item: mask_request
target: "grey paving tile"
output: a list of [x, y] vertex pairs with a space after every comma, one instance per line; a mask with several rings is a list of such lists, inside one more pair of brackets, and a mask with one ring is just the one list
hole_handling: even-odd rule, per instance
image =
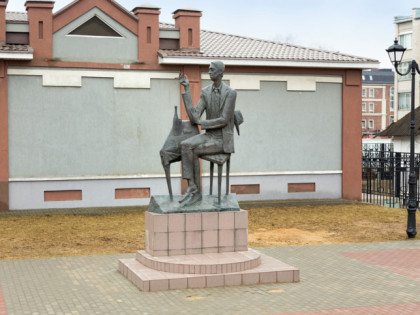
[[256, 285], [252, 286], [178, 290], [159, 292], [141, 292], [117, 271], [117, 263], [119, 258], [132, 258], [134, 254], [75, 257], [7, 261], [0, 261], [0, 282], [8, 314], [185, 314], [278, 314], [288, 312], [307, 311], [366, 306], [411, 303], [420, 303], [420, 281], [365, 263], [343, 256], [340, 252], [353, 252], [416, 248], [420, 250], [420, 241], [310, 246], [298, 246], [263, 248], [257, 248], [264, 253], [301, 269], [301, 283]]

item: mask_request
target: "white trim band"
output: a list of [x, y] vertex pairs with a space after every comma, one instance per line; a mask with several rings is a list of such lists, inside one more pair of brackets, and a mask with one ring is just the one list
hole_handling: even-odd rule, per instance
[[[336, 83], [340, 84], [344, 81], [341, 76], [326, 76], [304, 75], [285, 75], [263, 74], [248, 74], [226, 73], [223, 77], [224, 80], [230, 80], [230, 87], [237, 90], [260, 90], [261, 81], [268, 82], [287, 82], [287, 91], [316, 91], [316, 83]], [[206, 73], [201, 73], [201, 79], [209, 79], [209, 75]]]
[[[143, 175], [138, 175], [116, 176], [100, 176], [78, 177], [56, 177], [34, 178], [9, 178], [9, 182], [27, 182], [50, 181], [64, 181], [87, 180], [109, 180], [132, 179], [140, 179], [161, 178], [165, 178], [165, 175], [161, 174], [147, 174]], [[327, 175], [342, 174], [342, 170], [328, 170], [326, 171], [295, 171], [273, 172], [248, 172], [230, 173], [230, 176], [274, 176], [297, 175]], [[178, 174], [171, 174], [171, 178], [180, 178], [182, 174], [176, 173]], [[208, 177], [211, 175], [208, 173], [203, 173], [203, 177]]]
[[8, 75], [41, 76], [43, 86], [68, 87], [82, 87], [82, 77], [105, 78], [114, 78], [114, 88], [137, 89], [150, 89], [151, 85], [151, 79], [178, 79], [179, 72], [159, 71], [149, 71], [133, 70], [129, 71], [121, 70], [101, 70], [79, 69], [66, 69], [62, 68], [56, 69], [8, 67]]

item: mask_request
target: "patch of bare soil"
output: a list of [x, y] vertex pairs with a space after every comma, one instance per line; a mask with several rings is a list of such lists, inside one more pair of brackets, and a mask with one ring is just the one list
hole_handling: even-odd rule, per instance
[[[249, 218], [248, 226], [249, 236], [249, 247], [300, 245], [310, 245], [344, 243], [399, 241], [406, 240], [406, 228], [407, 212], [402, 210], [362, 204], [345, 204], [341, 205], [274, 207], [247, 209]], [[83, 255], [91, 255], [125, 253], [133, 253], [137, 250], [143, 249], [145, 244], [145, 225], [143, 212], [131, 213], [112, 214], [102, 215], [65, 215], [0, 217], [0, 260]]]
[[326, 231], [308, 231], [302, 230], [295, 228], [285, 228], [283, 229], [277, 229], [273, 230], [259, 229], [255, 232], [249, 234], [248, 237], [250, 247], [259, 245], [264, 244], [263, 246], [276, 246], [299, 245], [309, 245], [332, 244], [331, 238], [330, 238], [333, 233], [330, 233]]

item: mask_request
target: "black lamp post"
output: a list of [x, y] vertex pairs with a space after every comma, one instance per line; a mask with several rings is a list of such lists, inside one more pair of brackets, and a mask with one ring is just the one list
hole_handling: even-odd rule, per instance
[[411, 61], [406, 72], [401, 74], [398, 69], [398, 66], [401, 62], [404, 53], [406, 49], [402, 46], [398, 44], [398, 40], [395, 38], [394, 44], [387, 49], [390, 59], [397, 73], [402, 76], [407, 75], [411, 71], [412, 76], [411, 107], [411, 115], [410, 128], [411, 132], [410, 143], [410, 163], [409, 186], [409, 200], [407, 209], [408, 213], [407, 224], [407, 231], [408, 238], [414, 238], [417, 233], [416, 226], [416, 213], [417, 207], [416, 190], [417, 178], [414, 166], [414, 157], [415, 151], [414, 142], [415, 116], [414, 112], [415, 90], [415, 76], [416, 72], [420, 74], [419, 66], [415, 60]]

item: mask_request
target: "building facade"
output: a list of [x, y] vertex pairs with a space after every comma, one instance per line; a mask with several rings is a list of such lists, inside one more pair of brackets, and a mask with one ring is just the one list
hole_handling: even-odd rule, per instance
[[[401, 45], [406, 48], [399, 70], [404, 73], [408, 68], [409, 63], [413, 60], [420, 60], [420, 8], [414, 8], [411, 16], [399, 16], [395, 17], [394, 22], [396, 26], [396, 37]], [[395, 77], [395, 87], [396, 107], [395, 120], [398, 120], [405, 116], [410, 110], [411, 102], [411, 74], [403, 76], [397, 75]], [[416, 97], [415, 102], [415, 107], [419, 107], [419, 79], [416, 75], [415, 92]]]
[[363, 138], [368, 138], [372, 137], [389, 126], [395, 120], [394, 107], [395, 109], [394, 72], [390, 69], [381, 69], [379, 70], [366, 70], [362, 72], [362, 130]]
[[[181, 118], [188, 119], [181, 102], [181, 89], [178, 78], [180, 72], [188, 74], [193, 100], [197, 103], [201, 88], [211, 83], [207, 72], [211, 61], [222, 60], [226, 66], [224, 81], [238, 91], [236, 108], [242, 111], [245, 120], [240, 137], [235, 135], [235, 152], [231, 160], [231, 191], [237, 193], [239, 200], [330, 198], [360, 199], [361, 195], [361, 69], [377, 67], [378, 61], [348, 55], [209, 31], [199, 29], [202, 12], [190, 8], [173, 11], [173, 24], [159, 22], [160, 9], [150, 5], [142, 5], [129, 11], [113, 0], [77, 0], [53, 14], [54, 1], [26, 0], [26, 12], [7, 12], [7, 0], [1, 0], [0, 7], [0, 209], [11, 210], [45, 208], [61, 208], [147, 205], [151, 195], [167, 194], [165, 175], [160, 161], [159, 152], [171, 128], [174, 106], [181, 108]], [[173, 194], [182, 194], [183, 188], [179, 166], [172, 166]], [[205, 194], [209, 189], [209, 166], [202, 162], [202, 188]]]

